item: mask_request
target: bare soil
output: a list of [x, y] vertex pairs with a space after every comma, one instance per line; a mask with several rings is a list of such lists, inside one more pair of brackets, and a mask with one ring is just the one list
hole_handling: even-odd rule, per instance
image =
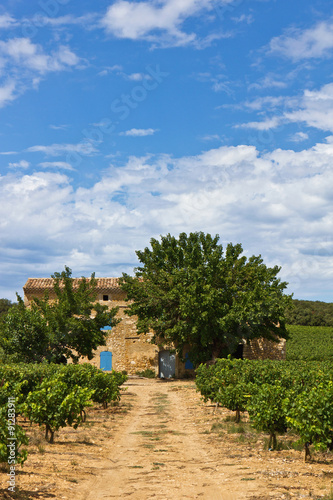
[[89, 409], [86, 423], [77, 429], [65, 428], [56, 433], [53, 446], [44, 440], [43, 430], [25, 423], [30, 439], [28, 459], [22, 468], [18, 467], [15, 495], [8, 491], [8, 475], [3, 470], [0, 474], [0, 499], [15, 498], [19, 500], [42, 499], [86, 500], [115, 499], [147, 500], [196, 499], [223, 500], [308, 499], [331, 498], [330, 494], [333, 480], [333, 454], [313, 454], [312, 462], [304, 463], [303, 450], [295, 451], [290, 445], [297, 437], [283, 436], [284, 449], [280, 451], [268, 451], [265, 447], [267, 436], [252, 430], [244, 413], [241, 424], [236, 425], [232, 420], [233, 413], [202, 402], [193, 381], [167, 381], [132, 378], [126, 383], [120, 404], [106, 410], [96, 407]]

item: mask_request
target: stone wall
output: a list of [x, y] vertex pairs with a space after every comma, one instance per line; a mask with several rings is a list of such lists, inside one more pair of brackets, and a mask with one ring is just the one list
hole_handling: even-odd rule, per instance
[[143, 371], [147, 369], [153, 369], [157, 375], [158, 369], [158, 347], [149, 343], [153, 334], [142, 334], [138, 335], [136, 332], [136, 317], [126, 315], [125, 312], [127, 305], [123, 297], [121, 299], [108, 301], [107, 304], [110, 308], [118, 306], [119, 310], [117, 317], [121, 319], [121, 322], [113, 328], [108, 335], [106, 342], [106, 346], [100, 346], [94, 353], [94, 358], [90, 362], [99, 368], [99, 360], [101, 351], [108, 351], [112, 352], [112, 368], [117, 371], [121, 371], [126, 370], [128, 374], [134, 374], [138, 371]]
[[251, 340], [249, 344], [244, 344], [243, 351], [243, 358], [251, 360], [262, 360], [266, 359], [275, 360], [282, 360], [286, 359], [286, 339], [280, 339], [276, 342], [261, 338], [257, 339]]

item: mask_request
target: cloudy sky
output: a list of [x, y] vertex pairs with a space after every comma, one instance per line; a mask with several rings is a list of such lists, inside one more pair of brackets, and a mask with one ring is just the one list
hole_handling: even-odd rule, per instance
[[69, 265], [75, 275], [119, 276], [124, 272], [131, 273], [137, 263], [135, 251], [149, 245], [150, 238], [170, 233], [176, 236], [181, 232], [202, 231], [220, 235], [221, 243], [242, 243], [246, 256], [261, 254], [267, 266], [281, 265], [280, 278], [289, 282], [288, 290], [296, 298], [333, 302], [333, 6], [328, 0], [98, 0], [4, 0], [0, 9], [0, 296], [13, 300], [29, 277], [47, 277]]

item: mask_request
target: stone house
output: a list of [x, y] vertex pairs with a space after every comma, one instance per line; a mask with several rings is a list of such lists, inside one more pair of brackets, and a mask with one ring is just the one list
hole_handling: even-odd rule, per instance
[[[105, 346], [101, 346], [95, 351], [92, 361], [82, 358], [80, 362], [88, 362], [99, 368], [106, 370], [126, 371], [129, 375], [149, 369], [153, 370], [156, 376], [163, 378], [175, 377], [180, 378], [194, 374], [192, 363], [188, 359], [184, 364], [172, 350], [172, 347], [165, 346], [162, 348], [150, 342], [152, 333], [138, 335], [136, 331], [136, 318], [124, 314], [127, 306], [126, 293], [119, 287], [119, 278], [96, 278], [97, 282], [96, 290], [98, 302], [112, 308], [117, 306], [119, 309], [117, 317], [121, 319], [120, 323], [113, 328], [105, 327], [109, 330]], [[279, 343], [270, 342], [262, 339], [257, 339], [248, 344], [239, 344], [239, 357], [250, 359], [285, 359], [285, 341], [283, 340]], [[42, 298], [47, 290], [51, 301], [56, 298], [53, 289], [53, 278], [29, 278], [23, 288], [25, 305], [29, 305], [34, 297]], [[74, 287], [76, 282], [81, 278], [74, 278]]]
[[[88, 362], [101, 369], [121, 371], [126, 370], [129, 375], [149, 369], [153, 370], [157, 376], [167, 378], [174, 376], [180, 378], [193, 373], [193, 365], [188, 360], [184, 364], [170, 347], [165, 346], [163, 349], [151, 343], [152, 334], [136, 334], [136, 318], [124, 314], [127, 304], [125, 300], [127, 294], [120, 288], [118, 278], [97, 278], [97, 284], [96, 289], [98, 302], [111, 308], [115, 307], [119, 308], [117, 317], [121, 319], [120, 323], [113, 328], [108, 327], [104, 329], [109, 330], [105, 346], [101, 346], [95, 351], [92, 361], [82, 357], [81, 362]], [[29, 305], [34, 297], [41, 299], [48, 290], [50, 300], [56, 298], [53, 289], [53, 278], [29, 278], [23, 288], [25, 305]], [[74, 287], [76, 282], [79, 278], [74, 278]]]

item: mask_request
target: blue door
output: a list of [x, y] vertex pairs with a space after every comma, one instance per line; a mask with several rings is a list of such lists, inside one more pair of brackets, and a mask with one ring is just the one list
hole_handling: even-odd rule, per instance
[[175, 377], [175, 370], [176, 358], [175, 354], [171, 354], [169, 350], [159, 351], [159, 377], [162, 378], [168, 378]]
[[100, 369], [101, 369], [105, 371], [111, 371], [112, 369], [112, 353], [108, 351], [104, 351], [100, 353]]

